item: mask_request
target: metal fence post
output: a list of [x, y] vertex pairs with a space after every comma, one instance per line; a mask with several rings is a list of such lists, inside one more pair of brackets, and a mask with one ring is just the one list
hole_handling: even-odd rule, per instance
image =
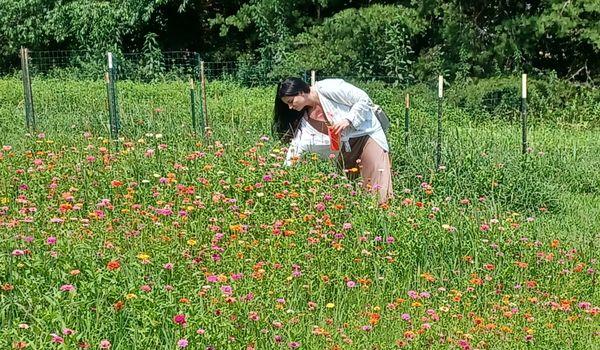
[[527, 139], [527, 74], [522, 74], [522, 87], [521, 108], [521, 112], [522, 134], [522, 153], [525, 154], [528, 148]]
[[21, 57], [22, 75], [23, 86], [25, 105], [25, 116], [26, 128], [29, 130], [35, 130], [36, 128], [33, 101], [33, 96], [30, 76], [29, 67], [29, 52], [27, 48], [21, 47], [20, 53]]
[[438, 105], [437, 128], [437, 137], [436, 148], [435, 161], [436, 171], [439, 170], [441, 163], [441, 159], [442, 145], [441, 147], [442, 139], [442, 116], [443, 94], [443, 76], [439, 74], [438, 79]]
[[191, 110], [192, 124], [193, 132], [197, 132], [196, 112], [195, 97], [195, 89], [194, 82], [193, 78], [190, 78], [190, 96]]
[[407, 92], [405, 99], [405, 115], [404, 126], [405, 146], [409, 147], [408, 146], [409, 138], [409, 118], [410, 102], [410, 98], [408, 93]]
[[206, 93], [205, 65], [205, 62], [201, 60], [200, 65], [200, 70], [201, 88], [202, 110], [202, 116], [203, 114], [202, 123], [202, 131], [203, 133], [208, 126], [207, 106]]
[[113, 56], [111, 52], [107, 53], [108, 63], [107, 88], [109, 107], [110, 134], [113, 140], [117, 140], [119, 136], [120, 127], [120, 123], [119, 119], [117, 99], [116, 84], [115, 82], [116, 78], [116, 71], [114, 67]]
[[[198, 83], [200, 80], [202, 75], [201, 71], [202, 61], [200, 57], [199, 53], [195, 53], [196, 67], [194, 74]], [[200, 129], [203, 134], [205, 126], [204, 121], [204, 116], [203, 109], [202, 100], [198, 104], [198, 112], [200, 124]], [[198, 91], [199, 88], [201, 88], [201, 82], [199, 85], [197, 82], [196, 87], [195, 95], [200, 99], [202, 99], [201, 95], [202, 97], [201, 91]]]

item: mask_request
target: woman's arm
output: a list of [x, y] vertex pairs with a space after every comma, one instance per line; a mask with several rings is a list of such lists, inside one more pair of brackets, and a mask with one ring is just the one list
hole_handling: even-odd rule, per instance
[[369, 96], [361, 89], [340, 79], [336, 79], [331, 82], [320, 87], [319, 92], [324, 96], [335, 102], [343, 104], [351, 107], [350, 111], [343, 117], [349, 121], [354, 128], [358, 129], [359, 125], [365, 121], [370, 119], [372, 114], [371, 111], [372, 102]]
[[289, 146], [284, 164], [284, 166], [289, 166], [293, 165], [295, 160], [298, 159], [305, 150], [306, 146], [302, 141], [300, 136], [302, 131], [298, 131]]

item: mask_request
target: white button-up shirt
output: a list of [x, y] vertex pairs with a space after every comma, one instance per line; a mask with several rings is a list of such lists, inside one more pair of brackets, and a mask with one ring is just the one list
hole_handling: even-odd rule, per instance
[[[342, 146], [346, 151], [350, 151], [348, 139], [369, 135], [384, 151], [389, 151], [387, 140], [381, 125], [374, 112], [376, 107], [364, 91], [340, 79], [326, 79], [318, 82], [310, 89], [316, 89], [325, 115], [334, 124], [344, 119], [350, 121], [351, 125], [342, 132], [341, 136]], [[324, 159], [337, 152], [330, 151], [330, 141], [328, 136], [313, 128], [307, 120], [308, 116], [304, 115], [301, 120], [290, 144], [286, 158], [285, 165], [291, 165], [294, 158], [298, 157], [304, 152], [316, 153]]]

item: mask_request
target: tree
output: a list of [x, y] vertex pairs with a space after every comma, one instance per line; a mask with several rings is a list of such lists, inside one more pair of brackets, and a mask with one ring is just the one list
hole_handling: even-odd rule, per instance
[[317, 69], [320, 75], [350, 76], [371, 77], [401, 83], [410, 83], [413, 79], [414, 43], [424, 31], [425, 25], [415, 10], [400, 6], [388, 5], [374, 5], [357, 9], [346, 9], [325, 20], [321, 25], [314, 26], [304, 33], [298, 34], [292, 41], [295, 49], [287, 57], [287, 62], [282, 63], [282, 67], [291, 72], [303, 69]]

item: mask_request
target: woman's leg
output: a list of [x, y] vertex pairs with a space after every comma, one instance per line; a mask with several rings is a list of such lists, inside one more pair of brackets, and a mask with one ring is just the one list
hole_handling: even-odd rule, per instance
[[386, 203], [393, 194], [391, 171], [391, 161], [388, 153], [376, 143], [370, 136], [363, 150], [360, 159], [359, 166], [361, 175], [363, 179], [363, 187], [368, 191], [377, 191], [379, 194], [379, 203]]

